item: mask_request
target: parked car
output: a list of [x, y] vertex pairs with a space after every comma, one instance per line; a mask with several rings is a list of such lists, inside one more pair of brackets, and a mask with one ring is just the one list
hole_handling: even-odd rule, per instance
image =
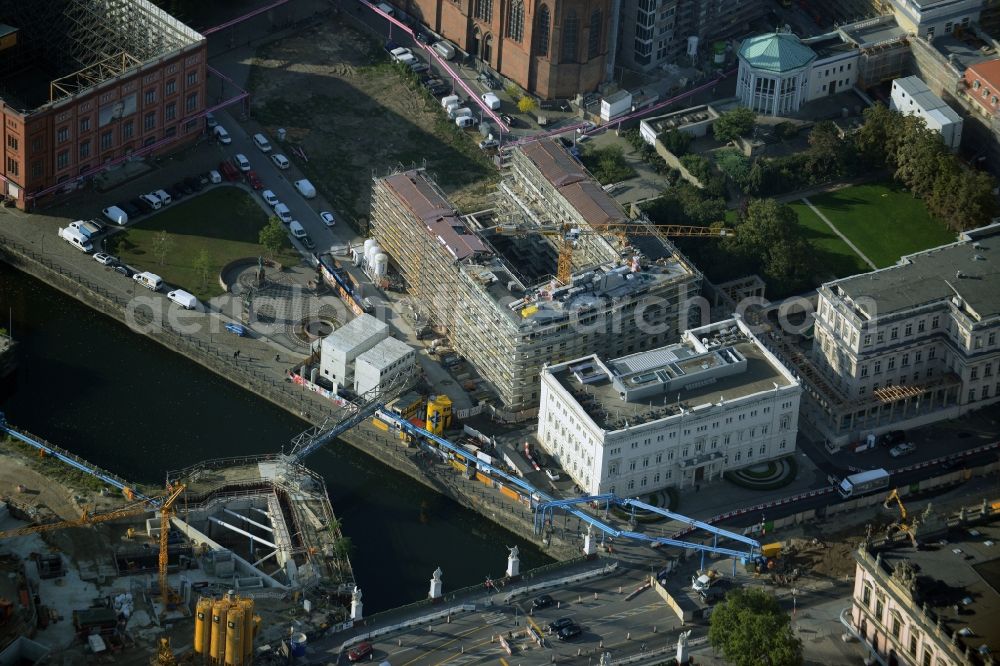
[[502, 113], [498, 115], [504, 123], [509, 127], [513, 128], [513, 127], [517, 126], [517, 120], [513, 117], [508, 114]]
[[106, 266], [113, 266], [118, 263], [118, 258], [109, 254], [100, 252], [93, 255], [94, 259], [99, 263]]
[[566, 627], [574, 625], [575, 623], [571, 618], [567, 617], [563, 617], [556, 620], [548, 624], [548, 630], [553, 633], [558, 633], [562, 629]]
[[233, 158], [233, 163], [241, 172], [245, 173], [249, 172], [252, 168], [250, 162], [246, 156], [241, 153], [237, 153]]
[[553, 604], [553, 599], [549, 594], [544, 594], [532, 600], [532, 607], [536, 609], [543, 609], [548, 607]]
[[430, 68], [428, 64], [424, 62], [419, 60], [414, 60], [416, 61], [409, 64], [411, 71], [419, 75], [428, 72]]
[[252, 170], [247, 173], [247, 179], [249, 183], [253, 190], [260, 190], [263, 186], [257, 174]]
[[219, 124], [212, 112], [208, 112], [205, 117], [207, 126], [210, 130]]
[[479, 148], [483, 150], [495, 149], [499, 147], [499, 142], [494, 139], [485, 139], [479, 143]]
[[128, 278], [133, 278], [134, 272], [130, 268], [122, 264], [114, 265], [114, 271]]
[[300, 238], [299, 239], [306, 248], [310, 250], [315, 249], [315, 243], [309, 235], [305, 235]]
[[889, 453], [891, 457], [896, 458], [902, 457], [914, 453], [916, 450], [916, 446], [911, 443], [903, 443], [891, 448]]
[[271, 154], [271, 159], [277, 168], [284, 170], [288, 169], [290, 165], [289, 161], [284, 155], [279, 153]]
[[198, 192], [202, 190], [203, 186], [201, 178], [196, 176], [191, 176], [184, 179], [185, 184], [189, 186], [194, 192]]
[[891, 447], [905, 442], [906, 436], [905, 431], [901, 430], [894, 430], [883, 434], [879, 440], [880, 445], [884, 447]]
[[172, 185], [165, 188], [165, 190], [172, 200], [179, 200], [183, 198], [184, 194], [183, 190], [179, 188], [174, 185]]
[[280, 202], [276, 195], [271, 190], [267, 189], [262, 191], [261, 194], [262, 199], [271, 207], [273, 208]]
[[428, 45], [432, 45], [437, 40], [434, 36], [422, 30], [417, 30], [415, 34], [416, 40], [420, 42]]
[[369, 642], [362, 642], [357, 645], [348, 652], [348, 659], [352, 662], [357, 662], [368, 657], [373, 651], [373, 645]]
[[571, 625], [564, 627], [558, 631], [557, 636], [559, 640], [564, 641], [571, 640], [581, 635], [582, 631], [581, 626], [572, 623]]
[[327, 227], [331, 227], [335, 226], [336, 222], [335, 216], [331, 212], [327, 211], [320, 211], [319, 216], [323, 222]]
[[120, 204], [116, 206], [125, 212], [127, 216], [131, 219], [140, 215], [141, 215], [141, 211], [132, 201]]

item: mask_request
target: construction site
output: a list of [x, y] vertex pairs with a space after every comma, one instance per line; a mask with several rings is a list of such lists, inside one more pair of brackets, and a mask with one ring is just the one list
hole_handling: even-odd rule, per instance
[[[360, 602], [344, 540], [321, 477], [288, 457], [278, 455], [208, 461], [168, 473], [164, 493], [152, 494], [1, 421], [3, 433], [32, 448], [40, 456], [53, 458], [102, 484], [95, 497], [76, 496], [64, 504], [48, 494], [41, 503], [37, 477], [23, 471], [25, 482], [3, 490], [6, 496], [0, 516], [0, 566], [6, 574], [0, 587], [0, 663], [37, 663], [50, 654], [111, 656], [115, 663], [148, 663], [152, 653], [161, 664], [175, 663], [174, 647], [215, 663], [248, 664], [257, 652], [259, 664], [282, 649], [302, 652], [309, 635], [351, 622], [351, 612], [360, 613]], [[99, 512], [80, 506], [89, 502], [102, 507]], [[74, 505], [78, 516], [64, 516]]]
[[419, 314], [447, 336], [453, 348], [474, 366], [509, 410], [531, 409], [539, 402], [538, 374], [544, 364], [564, 361], [599, 351], [620, 356], [675, 341], [690, 322], [689, 300], [698, 296], [702, 274], [668, 241], [667, 236], [719, 236], [722, 232], [704, 227], [659, 226], [642, 219], [633, 220], [558, 141], [542, 140], [502, 153], [500, 182], [492, 209], [461, 217], [426, 170], [416, 169], [375, 178], [371, 222], [379, 253], [384, 252], [419, 305]]

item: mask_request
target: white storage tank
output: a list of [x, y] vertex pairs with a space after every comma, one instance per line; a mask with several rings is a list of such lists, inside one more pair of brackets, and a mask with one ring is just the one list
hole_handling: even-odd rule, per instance
[[366, 254], [366, 264], [369, 266], [374, 266], [375, 261], [375, 257], [382, 251], [379, 245], [375, 243], [371, 248]]
[[364, 240], [363, 251], [363, 255], [366, 261], [367, 259], [371, 248], [377, 245], [377, 241], [372, 238]]
[[387, 254], [381, 253], [376, 254], [374, 260], [374, 271], [375, 277], [383, 277], [387, 274], [388, 259]]

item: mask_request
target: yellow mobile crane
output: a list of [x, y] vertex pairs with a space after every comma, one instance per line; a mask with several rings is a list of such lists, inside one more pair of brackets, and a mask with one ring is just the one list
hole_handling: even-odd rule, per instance
[[628, 245], [628, 236], [653, 236], [722, 238], [736, 234], [733, 229], [722, 227], [717, 228], [688, 225], [657, 225], [638, 222], [624, 222], [596, 226], [592, 229], [581, 229], [569, 224], [547, 225], [533, 228], [514, 225], [499, 225], [485, 230], [502, 235], [525, 235], [535, 233], [545, 236], [562, 238], [558, 247], [557, 280], [565, 285], [571, 281], [573, 252], [580, 235], [599, 235], [610, 234], [617, 237], [623, 246]]
[[0, 540], [73, 527], [83, 527], [143, 514], [153, 510], [159, 510], [161, 518], [160, 548], [158, 564], [160, 593], [165, 605], [173, 602], [174, 595], [168, 584], [167, 573], [168, 554], [167, 548], [169, 529], [169, 520], [174, 504], [187, 487], [183, 483], [173, 487], [169, 487], [164, 495], [133, 503], [107, 513], [93, 514], [85, 510], [80, 518], [76, 519], [23, 527], [17, 529], [0, 532]]

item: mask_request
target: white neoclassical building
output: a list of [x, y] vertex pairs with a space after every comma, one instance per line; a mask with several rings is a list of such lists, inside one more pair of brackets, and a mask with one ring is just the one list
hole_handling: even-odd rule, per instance
[[743, 43], [738, 54], [738, 68], [737, 95], [743, 105], [763, 115], [782, 116], [796, 112], [804, 101], [809, 100], [809, 81], [812, 65], [818, 56], [810, 47], [802, 43], [799, 38], [790, 33], [771, 33], [750, 38]]

